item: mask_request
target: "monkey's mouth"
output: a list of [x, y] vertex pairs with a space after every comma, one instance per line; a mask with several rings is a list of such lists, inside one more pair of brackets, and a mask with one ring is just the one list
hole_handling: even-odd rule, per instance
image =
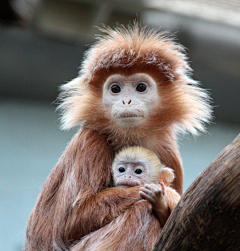
[[118, 119], [126, 119], [131, 118], [129, 119], [134, 118], [142, 118], [143, 116], [137, 114], [129, 113], [123, 113], [119, 115]]
[[140, 185], [139, 182], [135, 181], [123, 181], [125, 182], [120, 182], [118, 183], [117, 181], [116, 186], [125, 187], [123, 188], [138, 186]]
[[124, 112], [116, 114], [116, 122], [122, 127], [127, 128], [131, 127], [135, 127], [143, 123], [144, 119], [144, 118], [143, 114], [138, 113], [134, 112]]

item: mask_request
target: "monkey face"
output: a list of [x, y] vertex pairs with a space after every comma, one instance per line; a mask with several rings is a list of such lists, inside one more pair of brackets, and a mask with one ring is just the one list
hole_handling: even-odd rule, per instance
[[113, 171], [114, 184], [117, 186], [130, 187], [142, 185], [148, 182], [149, 181], [148, 176], [149, 176], [148, 172], [148, 168], [145, 167], [143, 163], [139, 162], [130, 161], [126, 162], [122, 161], [114, 164]]
[[138, 73], [128, 76], [117, 74], [111, 75], [104, 84], [103, 89], [103, 105], [107, 110], [111, 117], [116, 123], [122, 127], [135, 127], [142, 124], [146, 122], [148, 118], [158, 106], [159, 98], [158, 94], [157, 85], [153, 78], [148, 75], [144, 73]]

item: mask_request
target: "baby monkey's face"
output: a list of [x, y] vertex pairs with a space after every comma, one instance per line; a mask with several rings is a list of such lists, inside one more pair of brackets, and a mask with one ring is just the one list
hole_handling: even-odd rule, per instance
[[117, 186], [129, 187], [143, 185], [147, 183], [149, 183], [149, 171], [145, 163], [140, 162], [126, 161], [122, 161], [114, 164], [113, 169], [113, 173], [114, 185]]

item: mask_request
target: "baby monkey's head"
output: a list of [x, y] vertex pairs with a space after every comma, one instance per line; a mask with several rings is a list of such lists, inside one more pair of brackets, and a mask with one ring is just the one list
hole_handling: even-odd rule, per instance
[[171, 182], [172, 182], [174, 178], [174, 174], [172, 169], [167, 167], [161, 163], [159, 159], [155, 153], [145, 148], [136, 146], [132, 147], [125, 148], [118, 153], [115, 158], [112, 165], [112, 170], [114, 185], [117, 186], [129, 187], [143, 185], [147, 183], [153, 183], [158, 184], [161, 180], [165, 185], [169, 186]]

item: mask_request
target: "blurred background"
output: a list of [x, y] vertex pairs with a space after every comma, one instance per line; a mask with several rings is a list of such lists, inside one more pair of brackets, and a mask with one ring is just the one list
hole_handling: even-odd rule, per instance
[[213, 99], [214, 113], [213, 123], [209, 127], [207, 133], [195, 138], [190, 135], [179, 140], [179, 144], [185, 171], [185, 180], [184, 189], [185, 191], [202, 170], [207, 167], [220, 151], [236, 137], [240, 130], [240, 1], [232, 0], [128, 0], [0, 0], [0, 164], [0, 251], [15, 251], [23, 249], [26, 224], [30, 213], [36, 201], [42, 185], [49, 173], [56, 163], [75, 131], [63, 132], [59, 129], [59, 116], [55, 111], [56, 106], [53, 102], [58, 94], [58, 87], [77, 76], [83, 53], [94, 41], [94, 34], [99, 33], [96, 27], [102, 27], [102, 24], [113, 26], [117, 23], [128, 24], [136, 19], [143, 24], [167, 30], [176, 35], [177, 41], [182, 43], [187, 49], [187, 53], [194, 72], [193, 77], [201, 82], [203, 87], [209, 90]]

